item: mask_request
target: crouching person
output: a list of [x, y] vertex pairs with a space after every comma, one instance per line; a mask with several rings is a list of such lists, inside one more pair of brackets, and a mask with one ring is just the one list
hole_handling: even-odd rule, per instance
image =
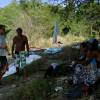
[[74, 60], [72, 63], [71, 68], [73, 72], [74, 70], [78, 63], [78, 67], [79, 65], [80, 64], [84, 64], [84, 62], [85, 62], [88, 50], [88, 46], [87, 42], [82, 42], [80, 45], [80, 54], [79, 58]]
[[[95, 94], [95, 84], [97, 79], [96, 76], [97, 69], [96, 64], [96, 59], [94, 58], [95, 59], [91, 59], [91, 61], [86, 65], [77, 64], [75, 70], [75, 72], [73, 76], [73, 88], [75, 89], [70, 90], [71, 92], [69, 93], [73, 94], [70, 96], [75, 97], [73, 96], [79, 97], [83, 95], [84, 96], [89, 96], [94, 98]], [[94, 100], [93, 98], [92, 100]], [[75, 88], [76, 87], [78, 88]]]
[[60, 65], [56, 63], [51, 63], [51, 64], [47, 69], [45, 73], [45, 74], [44, 78], [51, 77], [56, 77], [58, 75], [59, 71]]
[[2, 77], [4, 74], [8, 69], [8, 64], [6, 56], [7, 50], [6, 38], [5, 33], [5, 26], [4, 25], [0, 25], [0, 82], [2, 78]]
[[[85, 95], [88, 95], [90, 91], [92, 93], [90, 93], [91, 95], [94, 91], [94, 87], [97, 80], [97, 60], [95, 54], [95, 53], [97, 50], [98, 49], [93, 47], [95, 46], [91, 46], [90, 48], [89, 46], [85, 59], [84, 60], [75, 66], [73, 77], [73, 83], [76, 84], [83, 84], [84, 88], [84, 91]], [[97, 44], [96, 48], [98, 46]]]

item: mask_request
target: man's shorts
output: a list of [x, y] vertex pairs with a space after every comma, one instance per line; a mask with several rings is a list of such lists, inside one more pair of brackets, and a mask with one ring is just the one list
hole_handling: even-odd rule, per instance
[[15, 63], [16, 67], [20, 67], [18, 68], [23, 69], [25, 67], [26, 63], [26, 52], [24, 51], [20, 52], [15, 52], [15, 56], [16, 58]]
[[8, 66], [8, 64], [6, 56], [0, 56], [0, 71], [1, 71], [5, 70], [6, 71], [5, 69], [7, 68], [4, 68]]

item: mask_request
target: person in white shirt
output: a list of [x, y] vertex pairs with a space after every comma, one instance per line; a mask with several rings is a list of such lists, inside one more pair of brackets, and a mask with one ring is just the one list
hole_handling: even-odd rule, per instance
[[7, 69], [8, 71], [8, 64], [6, 55], [7, 51], [6, 37], [5, 34], [5, 26], [4, 25], [0, 25], [0, 80], [1, 82], [2, 77], [6, 71]]

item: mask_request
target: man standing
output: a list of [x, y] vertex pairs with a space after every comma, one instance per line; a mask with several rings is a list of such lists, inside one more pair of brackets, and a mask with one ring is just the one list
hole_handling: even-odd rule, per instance
[[[12, 51], [12, 56], [13, 58], [15, 53], [17, 56], [17, 58], [18, 56], [20, 60], [21, 57], [21, 53], [25, 51], [25, 47], [26, 47], [28, 54], [29, 52], [29, 47], [28, 40], [26, 36], [22, 34], [23, 32], [24, 31], [20, 28], [18, 28], [16, 29], [17, 35], [13, 38]], [[19, 76], [19, 72], [20, 62], [21, 61], [17, 62], [16, 71]]]
[[5, 25], [0, 25], [0, 82], [2, 78], [2, 77], [6, 71], [7, 69], [8, 71], [8, 64], [6, 56], [7, 52], [7, 46], [6, 42], [5, 29]]

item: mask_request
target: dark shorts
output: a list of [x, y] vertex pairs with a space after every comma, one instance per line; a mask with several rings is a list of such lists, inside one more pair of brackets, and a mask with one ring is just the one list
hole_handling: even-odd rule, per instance
[[0, 71], [4, 69], [3, 68], [7, 65], [8, 65], [8, 64], [6, 56], [0, 56]]
[[15, 54], [18, 55], [19, 55], [19, 51], [15, 51]]

